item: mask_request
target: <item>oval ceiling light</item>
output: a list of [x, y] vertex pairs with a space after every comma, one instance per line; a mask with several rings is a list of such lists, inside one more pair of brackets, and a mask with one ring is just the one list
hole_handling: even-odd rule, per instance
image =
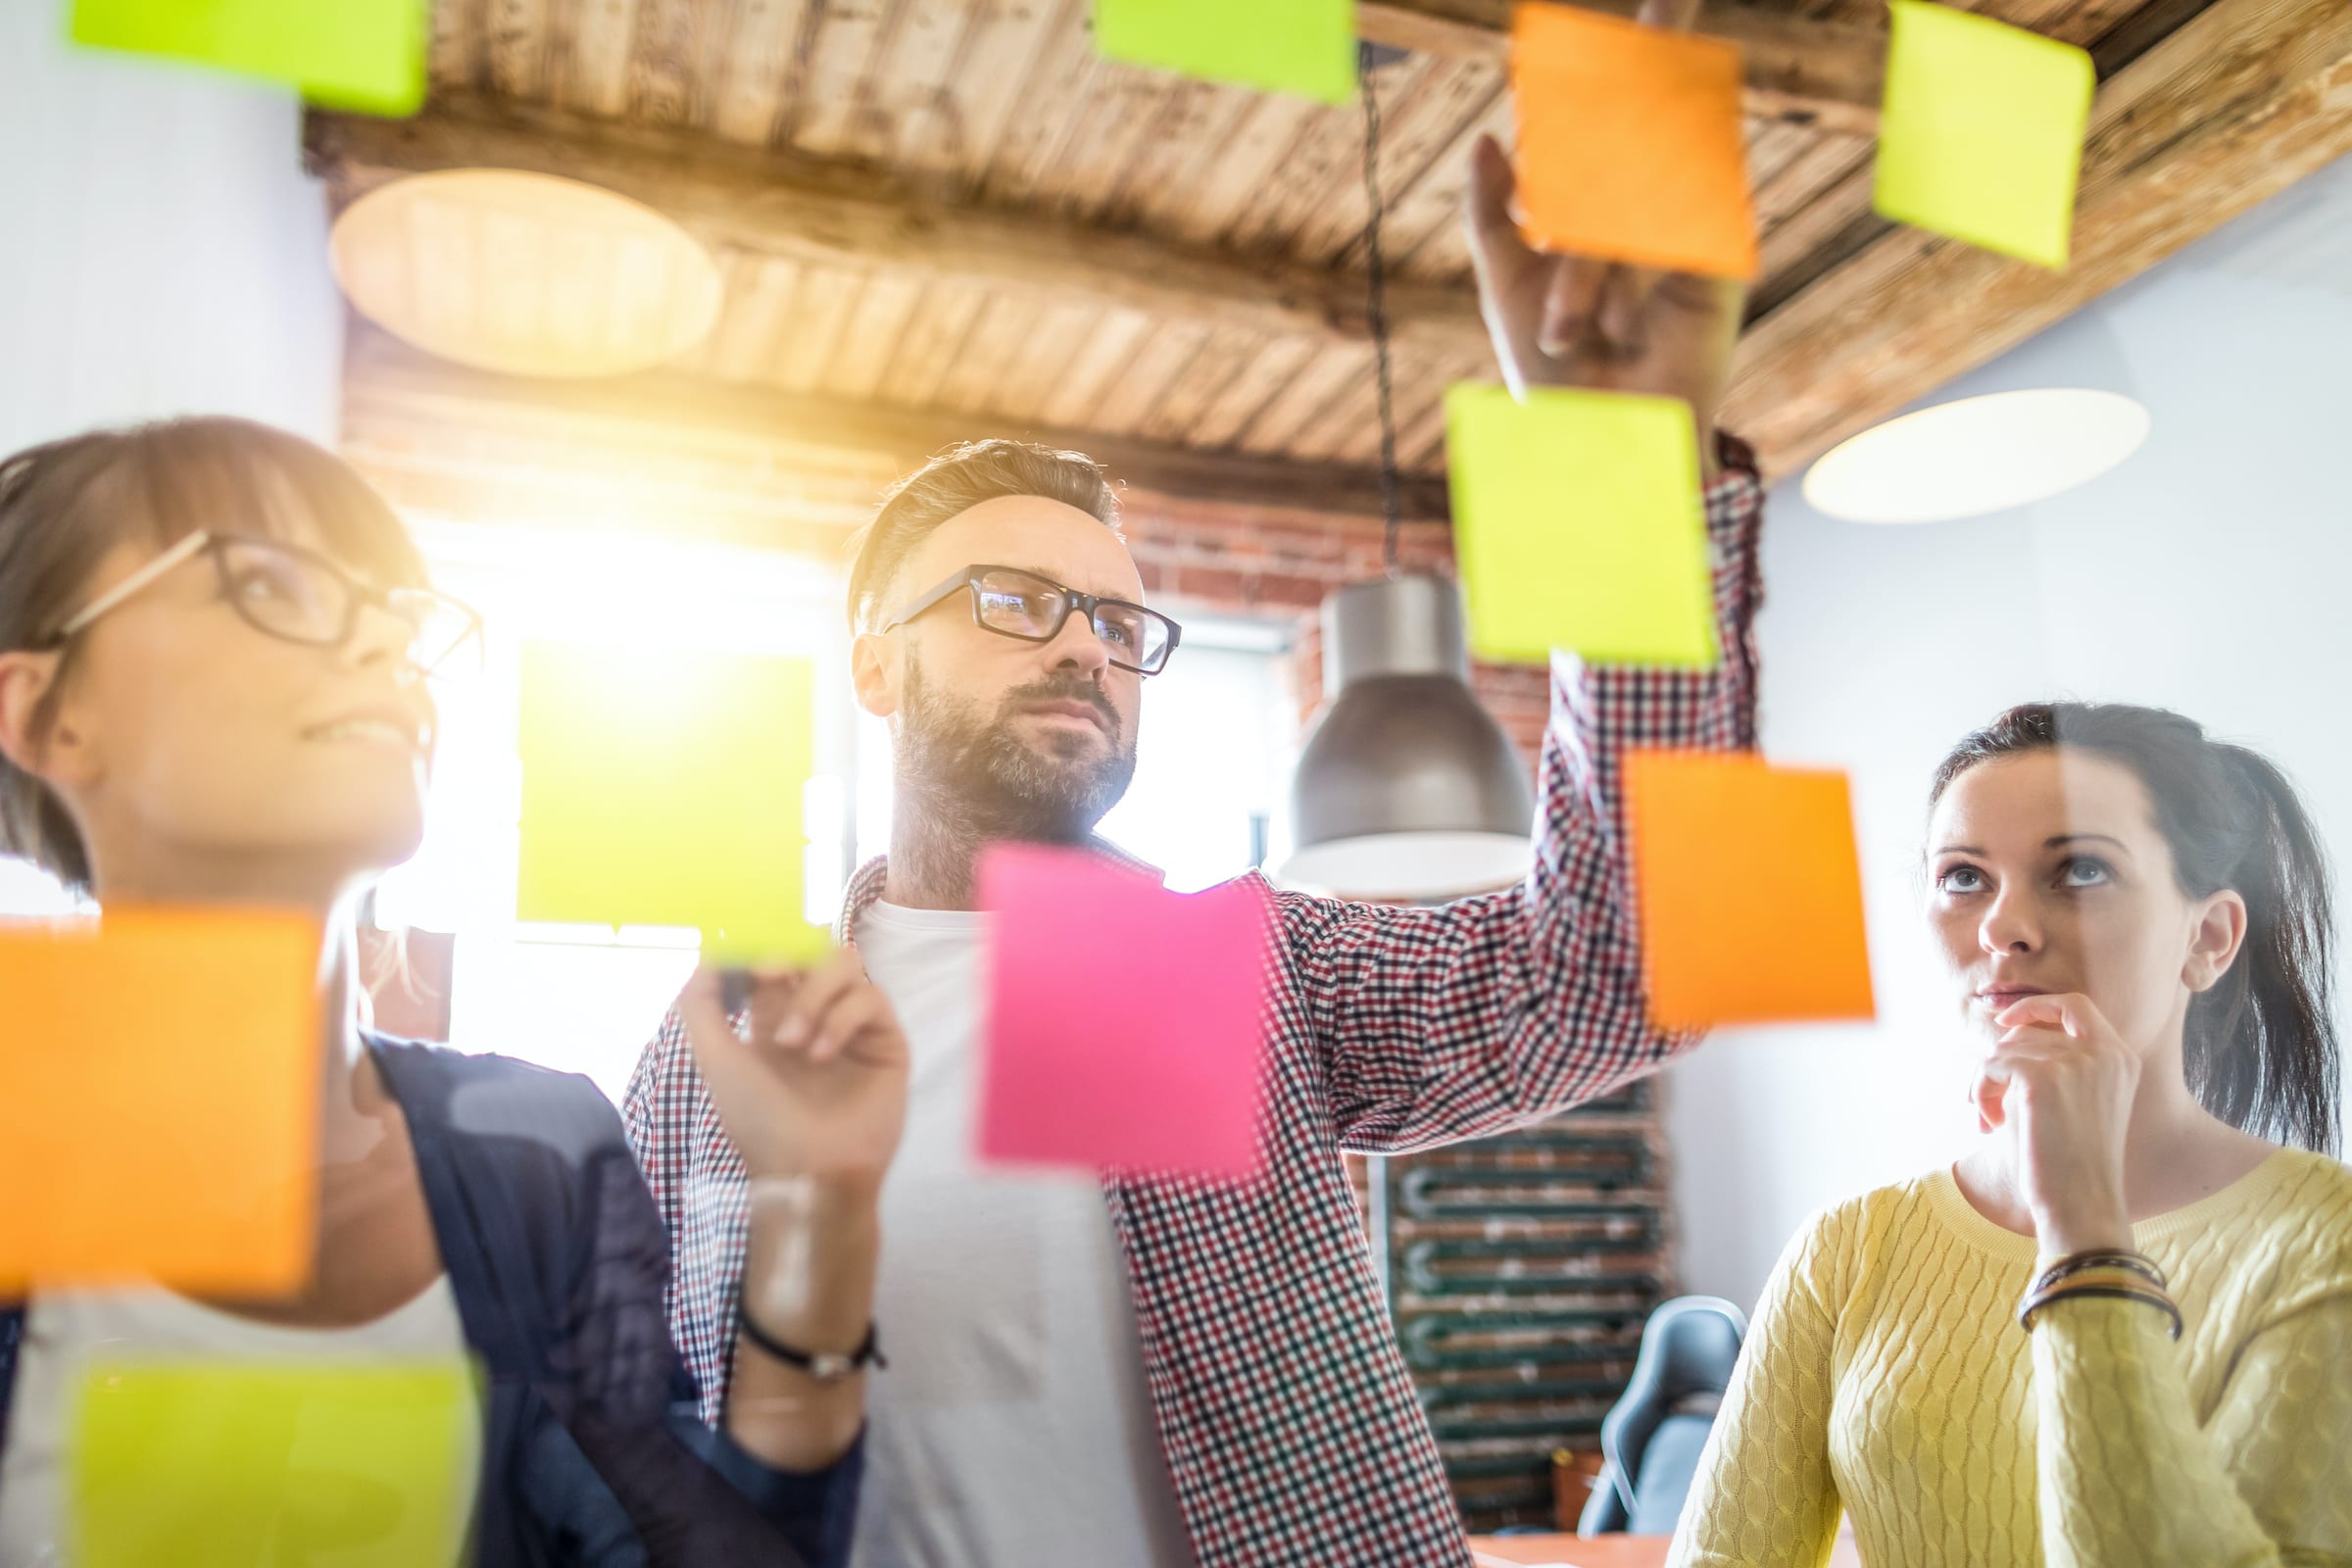
[[1803, 480], [1803, 496], [1818, 512], [1846, 520], [1876, 523], [1918, 523], [1950, 520], [1998, 512], [2055, 496], [2113, 469], [2138, 449], [2151, 429], [2147, 409], [2127, 395], [2088, 389], [2057, 388], [2011, 391], [1962, 399], [1908, 414], [1853, 436], [1819, 459]]
[[332, 266], [339, 284], [360, 314], [416, 347], [462, 364], [519, 375], [573, 378], [620, 374], [659, 366], [688, 352], [708, 335], [719, 313], [724, 283], [710, 251], [677, 223], [642, 204], [582, 181], [507, 170], [465, 170], [402, 176], [357, 199], [336, 219], [331, 235]]

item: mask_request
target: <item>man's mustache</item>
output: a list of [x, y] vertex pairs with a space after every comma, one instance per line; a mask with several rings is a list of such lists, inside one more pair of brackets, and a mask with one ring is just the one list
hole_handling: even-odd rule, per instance
[[1049, 680], [1016, 689], [1006, 695], [1000, 711], [1000, 721], [1008, 720], [1018, 710], [1031, 705], [1063, 701], [1079, 702], [1092, 706], [1101, 716], [1106, 733], [1115, 740], [1121, 729], [1117, 712], [1100, 687], [1086, 677], [1074, 675], [1064, 679]]

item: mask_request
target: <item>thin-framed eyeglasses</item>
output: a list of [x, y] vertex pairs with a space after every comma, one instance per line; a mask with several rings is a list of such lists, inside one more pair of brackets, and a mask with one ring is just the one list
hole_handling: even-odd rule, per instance
[[1046, 643], [1057, 636], [1072, 612], [1083, 612], [1116, 666], [1149, 676], [1164, 669], [1181, 638], [1181, 625], [1163, 614], [1132, 602], [1082, 593], [1023, 567], [973, 564], [909, 603], [880, 630], [886, 633], [911, 621], [961, 590], [968, 590], [973, 623], [982, 629], [1025, 641]]
[[306, 645], [339, 649], [356, 631], [362, 607], [373, 606], [401, 619], [411, 630], [407, 661], [421, 672], [445, 677], [478, 671], [482, 653], [482, 617], [469, 607], [434, 590], [406, 586], [380, 587], [363, 582], [323, 555], [287, 541], [199, 530], [189, 534], [74, 614], [45, 644], [58, 648], [184, 563], [207, 555], [213, 560], [222, 597], [248, 625], [273, 638]]

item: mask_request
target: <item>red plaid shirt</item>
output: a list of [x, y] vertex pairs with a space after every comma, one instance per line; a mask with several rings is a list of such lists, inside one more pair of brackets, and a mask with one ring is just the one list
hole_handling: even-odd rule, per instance
[[[1152, 1408], [1193, 1547], [1203, 1568], [1250, 1568], [1309, 1561], [1467, 1565], [1468, 1555], [1438, 1451], [1394, 1339], [1340, 1152], [1401, 1152], [1503, 1131], [1596, 1096], [1655, 1067], [1685, 1041], [1648, 1023], [1620, 840], [1617, 761], [1628, 747], [1751, 748], [1760, 483], [1742, 460], [1706, 496], [1724, 661], [1711, 672], [1592, 667], [1555, 657], [1553, 713], [1543, 751], [1537, 862], [1521, 886], [1437, 907], [1396, 907], [1273, 892], [1281, 932], [1269, 1020], [1266, 1167], [1249, 1184], [1216, 1184], [1126, 1172], [1104, 1177], [1103, 1191], [1128, 1265]], [[705, 1092], [674, 1010], [644, 1054], [626, 1096], [625, 1122], [672, 1239], [671, 1328], [716, 1418], [732, 1349], [731, 1307], [746, 1250], [745, 1173]], [[883, 861], [860, 869], [847, 893], [844, 932], [884, 888]]]

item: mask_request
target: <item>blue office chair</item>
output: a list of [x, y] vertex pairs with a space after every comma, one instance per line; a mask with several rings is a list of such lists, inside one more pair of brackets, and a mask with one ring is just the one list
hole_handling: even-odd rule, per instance
[[1579, 1520], [1578, 1535], [1585, 1537], [1613, 1533], [1672, 1535], [1720, 1402], [1736, 1364], [1747, 1324], [1740, 1308], [1719, 1298], [1692, 1296], [1671, 1299], [1655, 1309], [1645, 1324], [1635, 1369], [1624, 1394], [1604, 1418], [1600, 1435], [1605, 1466]]

